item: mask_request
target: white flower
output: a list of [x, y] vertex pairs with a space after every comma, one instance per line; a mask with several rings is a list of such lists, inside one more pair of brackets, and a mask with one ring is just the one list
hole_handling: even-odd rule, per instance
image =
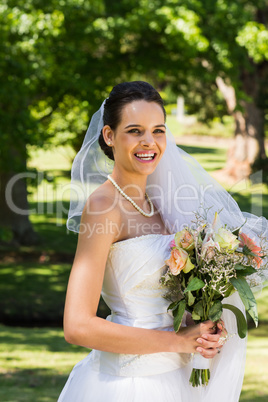
[[220, 251], [220, 247], [218, 242], [216, 242], [211, 239], [207, 241], [205, 241], [203, 242], [201, 252], [201, 256], [202, 258], [206, 258], [210, 260], [215, 256], [216, 252], [216, 250]]
[[218, 242], [219, 246], [227, 251], [232, 252], [238, 248], [240, 242], [234, 234], [229, 230], [225, 228], [221, 227], [215, 235], [214, 238], [215, 241]]

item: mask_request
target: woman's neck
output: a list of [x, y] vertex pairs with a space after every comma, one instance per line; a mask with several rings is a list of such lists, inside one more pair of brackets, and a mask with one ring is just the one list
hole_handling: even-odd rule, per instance
[[147, 176], [143, 175], [139, 175], [126, 172], [122, 173], [123, 172], [116, 171], [115, 168], [110, 176], [112, 177], [112, 178], [116, 183], [129, 197], [133, 197], [144, 198], [145, 196], [146, 188]]

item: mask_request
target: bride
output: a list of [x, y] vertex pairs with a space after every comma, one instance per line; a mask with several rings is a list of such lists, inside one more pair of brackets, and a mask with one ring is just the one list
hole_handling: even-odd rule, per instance
[[[233, 199], [204, 172], [201, 167], [175, 145], [165, 125], [165, 110], [159, 93], [148, 83], [137, 81], [116, 85], [93, 118], [81, 149], [74, 161], [72, 169], [72, 188], [75, 193], [70, 205], [68, 228], [79, 233], [77, 249], [68, 285], [64, 316], [64, 334], [67, 342], [93, 349], [72, 371], [59, 398], [58, 402], [105, 402], [145, 401], [160, 402], [221, 401], [238, 402], [242, 384], [245, 354], [245, 341], [238, 338], [235, 321], [231, 312], [225, 312], [223, 318], [230, 337], [224, 347], [219, 341], [221, 334], [220, 324], [216, 330], [211, 320], [196, 326], [186, 314], [183, 325], [177, 334], [173, 331], [173, 315], [167, 311], [168, 301], [162, 297], [165, 292], [159, 281], [166, 269], [165, 260], [169, 257], [170, 245], [175, 232], [190, 222], [201, 203], [217, 210], [228, 204], [225, 223], [242, 222], [241, 213]], [[198, 353], [211, 360], [211, 379], [207, 387], [193, 388], [189, 383], [192, 353]], [[105, 320], [96, 316], [100, 293], [112, 311], [111, 315]], [[240, 299], [234, 294], [228, 301], [242, 309]], [[207, 188], [197, 188], [201, 184]]]

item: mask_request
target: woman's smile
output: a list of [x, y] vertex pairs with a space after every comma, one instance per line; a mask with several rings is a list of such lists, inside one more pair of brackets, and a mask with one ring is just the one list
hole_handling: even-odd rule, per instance
[[150, 163], [154, 161], [157, 154], [158, 153], [151, 151], [153, 152], [139, 153], [135, 153], [134, 156], [142, 163]]

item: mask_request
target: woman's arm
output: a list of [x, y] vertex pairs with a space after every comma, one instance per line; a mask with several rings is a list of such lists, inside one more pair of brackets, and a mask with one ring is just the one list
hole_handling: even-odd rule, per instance
[[[217, 343], [220, 335], [213, 335], [212, 322], [196, 325], [182, 329], [179, 333], [130, 327], [110, 322], [96, 316], [103, 280], [106, 262], [110, 247], [117, 235], [107, 228], [120, 228], [121, 221], [119, 210], [113, 206], [114, 201], [107, 197], [93, 196], [88, 201], [82, 214], [81, 221], [83, 230], [79, 234], [77, 249], [68, 284], [64, 315], [64, 332], [66, 341], [90, 348], [110, 352], [132, 354], [147, 354], [161, 352], [169, 352], [190, 353], [195, 352], [197, 347], [203, 346], [199, 351], [206, 357], [213, 357], [216, 353], [215, 347], [219, 346]], [[201, 339], [203, 334], [208, 334], [208, 339]], [[97, 232], [92, 230], [98, 228]]]

